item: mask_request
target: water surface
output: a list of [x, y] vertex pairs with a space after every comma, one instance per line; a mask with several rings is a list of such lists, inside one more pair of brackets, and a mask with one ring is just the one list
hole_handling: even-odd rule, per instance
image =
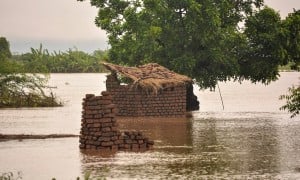
[[[300, 117], [290, 119], [288, 113], [278, 110], [284, 102], [277, 99], [281, 94], [285, 94], [289, 86], [298, 84], [300, 73], [281, 73], [280, 79], [268, 86], [246, 82], [242, 84], [235, 82], [219, 83], [225, 107], [223, 111], [218, 92], [200, 91], [195, 87], [195, 93], [200, 101], [200, 111], [193, 112], [191, 118], [168, 119], [138, 118], [118, 119], [120, 128], [124, 130], [139, 130], [155, 141], [154, 149], [146, 152], [132, 152], [100, 153], [88, 151], [80, 151], [78, 147], [78, 138], [12, 141], [0, 142], [0, 172], [16, 172], [21, 171], [23, 179], [50, 179], [54, 176], [58, 179], [75, 179], [89, 173], [94, 177], [105, 177], [109, 179], [235, 179], [300, 179]], [[54, 91], [65, 103], [65, 107], [53, 108], [40, 108], [0, 109], [0, 133], [13, 134], [49, 134], [53, 133], [74, 134], [79, 134], [80, 127], [81, 105], [82, 99], [86, 93], [100, 94], [105, 88], [105, 74], [51, 74], [50, 85], [59, 87]]]

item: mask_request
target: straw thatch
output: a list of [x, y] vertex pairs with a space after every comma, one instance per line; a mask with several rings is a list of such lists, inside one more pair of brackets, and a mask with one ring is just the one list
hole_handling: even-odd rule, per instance
[[184, 85], [188, 83], [192, 83], [192, 79], [186, 76], [178, 74], [156, 63], [152, 63], [136, 67], [126, 67], [108, 63], [103, 63], [104, 66], [109, 70], [114, 73], [118, 73], [126, 77], [130, 78], [133, 82], [132, 86], [136, 87], [140, 87], [143, 89], [152, 90], [156, 92], [161, 89], [163, 89], [177, 86]]

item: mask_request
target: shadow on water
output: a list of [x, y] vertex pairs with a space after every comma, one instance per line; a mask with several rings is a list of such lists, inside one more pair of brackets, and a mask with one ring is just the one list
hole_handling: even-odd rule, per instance
[[193, 128], [194, 154], [199, 157], [199, 160], [195, 162], [201, 168], [205, 174], [216, 174], [220, 173], [239, 174], [253, 174], [276, 173], [278, 172], [278, 151], [277, 132], [275, 127], [271, 120], [253, 119], [244, 120], [242, 119], [236, 119], [223, 121], [214, 119], [207, 119], [205, 120], [195, 120]]
[[280, 166], [281, 156], [280, 152], [279, 139], [277, 128], [272, 119], [264, 118], [253, 118], [247, 119], [241, 118], [221, 120], [217, 118], [163, 119], [142, 119], [134, 118], [130, 119], [120, 119], [119, 125], [122, 130], [139, 130], [151, 138], [155, 140], [155, 149], [145, 152], [134, 152], [96, 153], [92, 153], [82, 152], [82, 172], [91, 172], [92, 176], [98, 177], [123, 178], [202, 178], [212, 178], [216, 177], [227, 178], [245, 178], [249, 177], [260, 178], [273, 178], [278, 176], [282, 169]]

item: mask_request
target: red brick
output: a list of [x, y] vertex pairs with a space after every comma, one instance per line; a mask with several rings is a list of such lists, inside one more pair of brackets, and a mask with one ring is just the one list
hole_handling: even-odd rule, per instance
[[125, 143], [128, 144], [132, 144], [134, 142], [130, 139], [125, 139]]
[[118, 140], [118, 136], [113, 136], [112, 135], [111, 140], [114, 141]]
[[111, 128], [109, 127], [105, 127], [101, 128], [101, 131], [104, 132], [110, 132], [111, 130]]
[[131, 145], [129, 144], [124, 144], [124, 148], [127, 149], [131, 149]]
[[109, 142], [103, 142], [102, 141], [101, 146], [112, 146], [114, 143], [111, 141], [107, 141]]
[[96, 131], [94, 135], [99, 137], [100, 136], [102, 135], [102, 132], [100, 131], [97, 132]]
[[102, 123], [102, 127], [112, 127], [114, 125], [111, 123]]
[[144, 144], [140, 144], [139, 147], [142, 149], [146, 149], [147, 147], [146, 143], [142, 143]]
[[104, 106], [103, 109], [110, 109], [110, 110], [115, 108], [116, 107], [115, 104], [110, 103], [110, 104]]
[[112, 145], [111, 148], [112, 151], [117, 151], [118, 150], [118, 146], [116, 145]]
[[100, 121], [103, 123], [107, 123], [111, 122], [111, 118], [110, 118], [104, 117], [106, 118], [102, 118]]
[[107, 142], [111, 140], [111, 138], [109, 137], [100, 137], [99, 136], [98, 141], [105, 142]]
[[104, 137], [110, 137], [115, 135], [115, 133], [113, 132], [103, 132], [102, 135]]
[[103, 96], [109, 96], [110, 94], [110, 93], [106, 91], [102, 91], [101, 94]]
[[139, 144], [132, 144], [132, 149], [139, 149]]
[[102, 100], [98, 102], [100, 105], [108, 105], [112, 103], [112, 101], [110, 100]]
[[119, 144], [123, 144], [124, 142], [124, 140], [116, 140], [115, 139], [114, 144], [118, 145]]
[[86, 99], [88, 99], [95, 96], [94, 94], [87, 94], [85, 95]]
[[95, 123], [94, 122], [93, 127], [98, 128], [96, 127], [101, 127], [101, 124], [99, 123]]

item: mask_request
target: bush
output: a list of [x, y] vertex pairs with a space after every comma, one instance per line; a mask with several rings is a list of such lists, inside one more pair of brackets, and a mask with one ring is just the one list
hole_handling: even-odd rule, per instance
[[[1, 73], [0, 76], [0, 108], [7, 107], [47, 107], [62, 106], [62, 103], [58, 101], [54, 94], [52, 93], [51, 88], [45, 85], [48, 79], [45, 76], [33, 74], [5, 74]], [[46, 94], [44, 90], [50, 90], [50, 94]]]
[[300, 110], [300, 86], [298, 87], [293, 87], [289, 88], [289, 94], [280, 96], [280, 99], [286, 99], [286, 104], [279, 109], [283, 110], [287, 110], [292, 114], [291, 117], [292, 118], [299, 114]]

